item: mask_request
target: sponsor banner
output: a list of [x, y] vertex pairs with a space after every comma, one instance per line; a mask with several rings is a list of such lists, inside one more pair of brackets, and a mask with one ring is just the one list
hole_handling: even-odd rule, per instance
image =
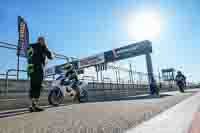
[[105, 52], [104, 55], [105, 53], [105, 58], [106, 62], [110, 62], [123, 59], [127, 59], [126, 58], [138, 56], [146, 53], [150, 53], [152, 52], [152, 48], [151, 43], [150, 41], [144, 41], [136, 43], [130, 45], [115, 49], [114, 49], [110, 51]]
[[96, 65], [95, 64], [95, 68], [96, 72], [107, 70], [107, 63], [105, 63]]
[[24, 19], [20, 16], [18, 18], [18, 30], [19, 34], [18, 45], [17, 55], [23, 57], [27, 57], [27, 49], [29, 45], [29, 33], [27, 24]]
[[93, 56], [85, 58], [80, 60], [80, 68], [88, 67], [89, 66], [93, 66], [99, 64], [101, 64], [105, 62], [104, 55], [104, 53], [100, 54]]

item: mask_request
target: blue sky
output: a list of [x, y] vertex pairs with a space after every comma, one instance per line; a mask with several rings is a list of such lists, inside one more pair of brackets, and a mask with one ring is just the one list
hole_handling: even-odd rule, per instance
[[[17, 24], [17, 16], [20, 15], [24, 17], [28, 23], [31, 39], [30, 37], [31, 42], [35, 42], [38, 36], [42, 35], [46, 37], [50, 49], [57, 52], [68, 56], [72, 56], [80, 58], [121, 46], [129, 44], [137, 40], [129, 37], [125, 28], [126, 19], [128, 15], [135, 14], [140, 11], [144, 12], [153, 11], [159, 14], [162, 19], [162, 25], [160, 34], [157, 39], [151, 40], [153, 44], [153, 49], [152, 58], [154, 65], [154, 70], [156, 73], [158, 68], [163, 68], [172, 67], [183, 70], [190, 79], [199, 80], [200, 71], [199, 70], [200, 66], [199, 63], [200, 55], [199, 51], [200, 47], [199, 43], [200, 27], [199, 25], [200, 21], [199, 13], [200, 9], [200, 1], [196, 0], [125, 0], [61, 0], [57, 1], [49, 0], [8, 0], [4, 1], [2, 0], [0, 7], [0, 41], [4, 41], [16, 44], [18, 39]], [[14, 53], [5, 49], [0, 49], [0, 58], [1, 62], [0, 69], [1, 73], [6, 68], [12, 68], [16, 66], [16, 58]], [[127, 60], [133, 63], [137, 70], [146, 72], [146, 63], [143, 56]], [[21, 69], [25, 64], [25, 63], [21, 63]], [[123, 63], [127, 63], [127, 61], [120, 62]]]

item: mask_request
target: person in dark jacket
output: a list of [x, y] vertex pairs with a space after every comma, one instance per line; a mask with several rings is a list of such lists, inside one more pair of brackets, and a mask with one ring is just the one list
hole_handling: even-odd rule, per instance
[[30, 78], [30, 95], [29, 95], [32, 102], [30, 109], [31, 112], [34, 112], [43, 111], [43, 110], [38, 104], [39, 99], [41, 90], [42, 89], [43, 75], [44, 74], [43, 69], [45, 65], [46, 58], [51, 59], [52, 59], [52, 55], [47, 46], [43, 37], [39, 37], [37, 43], [31, 44], [30, 43], [30, 47], [28, 49], [28, 71]]
[[152, 80], [150, 84], [150, 91], [151, 95], [154, 95], [159, 96], [159, 89], [156, 84], [156, 81], [152, 76], [151, 80]]

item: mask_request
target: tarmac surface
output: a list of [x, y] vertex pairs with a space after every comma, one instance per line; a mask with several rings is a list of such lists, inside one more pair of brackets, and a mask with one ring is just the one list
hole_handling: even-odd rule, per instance
[[198, 112], [200, 105], [200, 94], [199, 92], [197, 93], [191, 97], [190, 97], [178, 104], [169, 109], [168, 109], [156, 116], [149, 120], [142, 123], [136, 127], [134, 128], [129, 129], [126, 133], [200, 133], [199, 122], [200, 124], [199, 110]]
[[[29, 94], [27, 93], [9, 93], [9, 95], [5, 96], [1, 96], [0, 99], [0, 111], [4, 111], [16, 109], [28, 108], [31, 104], [31, 102], [29, 98]], [[46, 93], [42, 93], [41, 97], [40, 98], [39, 104], [42, 106], [47, 106], [49, 105], [48, 100], [47, 94]], [[72, 104], [72, 98], [68, 97], [65, 97], [64, 102], [63, 100], [63, 104], [67, 105]]]
[[0, 118], [0, 132], [5, 133], [67, 133], [122, 133], [128, 129], [133, 128], [137, 126], [143, 122], [150, 119], [160, 113], [193, 95], [198, 91], [196, 90], [188, 90], [183, 94], [176, 92], [163, 93], [160, 98], [151, 98], [147, 96], [142, 96], [135, 98], [127, 100], [115, 101], [103, 102], [91, 103], [77, 104], [66, 106], [51, 108], [49, 108], [42, 112], [32, 113], [27, 113], [10, 117]]

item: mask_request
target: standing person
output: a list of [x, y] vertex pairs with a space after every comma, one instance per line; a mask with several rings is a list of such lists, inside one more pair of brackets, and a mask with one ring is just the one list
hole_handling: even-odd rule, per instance
[[51, 59], [52, 59], [52, 55], [48, 48], [47, 47], [47, 43], [46, 45], [44, 37], [39, 37], [37, 41], [37, 43], [31, 44], [30, 43], [30, 47], [28, 49], [28, 71], [30, 78], [30, 93], [29, 95], [32, 103], [30, 108], [29, 108], [31, 112], [36, 112], [43, 111], [43, 108], [39, 107], [38, 103], [40, 95], [41, 89], [42, 89], [43, 75], [44, 74], [43, 69], [45, 65], [46, 58]]
[[150, 87], [151, 95], [155, 95], [159, 96], [159, 90], [156, 84], [156, 82], [154, 78], [153, 77], [151, 78], [152, 82], [150, 83]]

